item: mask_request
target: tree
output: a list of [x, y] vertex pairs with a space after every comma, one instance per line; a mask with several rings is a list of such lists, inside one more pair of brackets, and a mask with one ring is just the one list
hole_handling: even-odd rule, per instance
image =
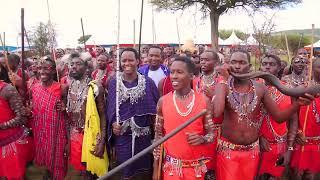
[[[290, 33], [292, 34], [287, 34], [288, 44], [289, 50], [293, 56], [296, 53], [298, 49], [310, 44], [311, 44], [311, 37], [309, 36], [303, 36], [302, 34], [296, 33]], [[286, 45], [285, 39], [285, 35], [284, 34], [280, 34], [278, 35], [274, 35], [271, 37], [271, 41], [270, 44], [271, 45], [276, 48], [280, 49], [287, 50]]]
[[37, 55], [42, 56], [46, 55], [50, 53], [50, 49], [56, 45], [55, 34], [55, 30], [52, 24], [50, 23], [44, 24], [46, 23], [41, 22], [40, 23], [38, 26], [34, 27], [32, 31], [31, 32], [31, 43]]
[[211, 29], [211, 40], [212, 48], [218, 50], [218, 31], [219, 19], [221, 15], [225, 13], [229, 10], [238, 7], [250, 7], [254, 9], [265, 8], [272, 8], [270, 9], [279, 8], [285, 8], [289, 4], [301, 3], [301, 0], [243, 0], [165, 0], [167, 1], [161, 0], [151, 0], [151, 3], [155, 5], [160, 9], [164, 9], [176, 11], [177, 10], [183, 10], [187, 8], [196, 4], [199, 4], [200, 10], [204, 13], [204, 17], [205, 16], [209, 15], [210, 19]]
[[[229, 30], [221, 29], [223, 30], [219, 30], [219, 37], [225, 40], [225, 39], [229, 38], [232, 33], [233, 30]], [[246, 40], [249, 36], [249, 35], [239, 30], [234, 30], [234, 31], [237, 36], [238, 37], [242, 40]]]
[[275, 14], [274, 14], [270, 17], [266, 16], [268, 15], [263, 15], [264, 19], [263, 23], [262, 24], [258, 24], [255, 22], [257, 22], [252, 14], [250, 16], [251, 18], [254, 32], [254, 36], [258, 43], [259, 48], [264, 54], [266, 51], [266, 46], [264, 45], [270, 45], [272, 36], [271, 36], [274, 31], [276, 26], [274, 22], [274, 20]]
[[78, 40], [78, 44], [83, 44], [88, 41], [91, 37], [93, 35], [84, 35], [86, 36], [81, 36]]

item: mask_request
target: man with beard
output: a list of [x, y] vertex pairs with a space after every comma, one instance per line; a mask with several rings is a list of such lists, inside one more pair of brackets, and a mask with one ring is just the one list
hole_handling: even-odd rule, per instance
[[151, 78], [153, 80], [157, 87], [161, 79], [162, 79], [169, 75], [169, 71], [167, 67], [162, 64], [162, 50], [160, 47], [156, 46], [152, 46], [149, 50], [148, 55], [149, 61], [150, 59], [150, 63], [149, 65], [145, 65], [139, 68], [139, 72], [144, 75]]
[[[116, 160], [119, 164], [124, 162], [147, 147], [151, 145], [152, 133], [152, 129], [156, 112], [156, 106], [159, 96], [157, 89], [151, 78], [142, 75], [137, 72], [139, 61], [138, 54], [136, 50], [132, 48], [122, 50], [120, 63], [122, 71], [118, 80], [119, 86], [119, 122], [117, 122], [116, 113], [117, 109], [116, 108], [116, 84], [117, 79], [114, 78], [110, 81], [108, 89], [108, 106], [107, 110], [108, 120], [108, 139], [111, 146], [115, 148]], [[152, 162], [152, 154], [147, 154], [128, 166], [126, 166], [122, 172], [122, 179], [140, 179], [142, 180], [151, 178]]]
[[201, 117], [184, 129], [168, 140], [163, 145], [163, 149], [165, 156], [162, 163], [159, 168], [159, 161], [162, 156], [160, 146], [154, 150], [153, 179], [157, 180], [159, 169], [163, 165], [163, 180], [170, 180], [183, 179], [185, 180], [204, 179], [208, 169], [212, 168], [213, 164], [211, 153], [212, 149], [210, 145], [214, 139], [212, 115], [210, 100], [206, 96], [191, 89], [191, 84], [193, 77], [194, 65], [188, 57], [180, 56], [175, 58], [170, 68], [170, 75], [174, 91], [167, 94], [160, 99], [157, 106], [157, 115], [155, 127], [155, 140], [157, 140], [169, 133], [184, 122], [199, 113], [204, 109], [208, 110], [205, 117]]
[[290, 118], [292, 114], [298, 110], [300, 105], [308, 104], [314, 97], [305, 93], [306, 98], [300, 97], [297, 101], [293, 101], [292, 105], [284, 110], [280, 111], [278, 107], [269, 94], [266, 87], [264, 85], [253, 80], [240, 80], [229, 75], [229, 71], [240, 74], [248, 73], [251, 67], [250, 60], [250, 55], [245, 51], [238, 50], [231, 55], [230, 62], [230, 66], [226, 64], [220, 67], [219, 72], [223, 78], [217, 85], [215, 91], [215, 98], [213, 98], [213, 105], [214, 117], [220, 117], [224, 112], [224, 118], [222, 122], [222, 127], [221, 136], [218, 141], [217, 168], [216, 166], [217, 179], [222, 180], [240, 179], [253, 180], [257, 174], [259, 159], [259, 132], [264, 116], [263, 117], [261, 105], [263, 105], [267, 111], [278, 123]]
[[[69, 116], [69, 122], [70, 130], [69, 134], [70, 140], [70, 156], [69, 160], [74, 169], [80, 171], [83, 176], [85, 172], [85, 175], [91, 177], [92, 175], [87, 172], [86, 174], [86, 165], [82, 163], [81, 157], [82, 155], [82, 144], [84, 135], [86, 112], [86, 105], [88, 92], [89, 88], [89, 84], [92, 79], [87, 74], [88, 65], [87, 61], [83, 60], [78, 53], [72, 53], [70, 56], [70, 65], [69, 74], [72, 78], [70, 84], [65, 88], [64, 93], [67, 102], [66, 109]], [[103, 86], [97, 83], [94, 87], [95, 93], [94, 91], [96, 105], [100, 119], [100, 129], [101, 133], [96, 138], [97, 140], [96, 145], [92, 153], [97, 157], [103, 157], [104, 155], [106, 133], [105, 108], [104, 91]]]

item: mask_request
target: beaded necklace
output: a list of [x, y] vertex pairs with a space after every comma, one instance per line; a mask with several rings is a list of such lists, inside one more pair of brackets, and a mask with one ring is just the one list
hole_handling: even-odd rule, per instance
[[146, 93], [145, 91], [146, 87], [146, 80], [144, 76], [138, 73], [137, 72], [138, 78], [138, 82], [137, 86], [130, 88], [128, 88], [124, 85], [123, 80], [124, 82], [123, 73], [120, 74], [121, 79], [119, 82], [119, 105], [121, 105], [121, 104], [129, 99], [131, 104], [134, 104], [138, 102], [138, 99], [143, 97]]
[[[271, 122], [269, 113], [268, 113], [264, 108], [263, 113], [266, 118], [267, 124], [269, 129], [272, 133], [273, 136], [275, 140], [278, 144], [281, 143], [285, 142], [287, 138], [287, 134], [288, 130], [285, 131], [287, 132], [283, 135], [279, 135], [275, 130], [273, 127]], [[275, 87], [271, 86], [269, 86], [268, 89], [268, 93], [270, 93], [271, 97], [276, 103], [278, 106], [280, 100], [283, 96], [283, 94], [278, 91]]]
[[90, 81], [91, 80], [87, 77], [85, 77], [82, 81], [76, 80], [72, 80], [68, 90], [67, 103], [67, 112], [77, 113], [81, 112], [82, 109], [81, 109], [84, 102], [86, 98], [89, 86], [88, 85]]
[[104, 79], [107, 75], [107, 70], [102, 70], [98, 69], [97, 72], [95, 79], [96, 80], [100, 80]]
[[202, 82], [203, 86], [211, 87], [212, 86], [216, 84], [215, 78], [213, 78], [217, 76], [215, 75], [217, 75], [215, 71], [211, 74], [207, 75], [202, 74]]
[[180, 99], [184, 98], [182, 99], [184, 99], [188, 98], [192, 93], [192, 100], [189, 105], [186, 106], [187, 110], [186, 112], [181, 112], [177, 104], [176, 99], [178, 95], [177, 95], [175, 90], [173, 93], [173, 102], [176, 110], [179, 115], [184, 117], [188, 116], [191, 112], [194, 106], [195, 102], [195, 94], [193, 90], [191, 88], [191, 91], [186, 95], [181, 98], [180, 96]]
[[250, 80], [251, 86], [249, 91], [244, 93], [237, 92], [234, 87], [234, 78], [232, 77], [228, 79], [229, 89], [230, 87], [229, 93], [227, 97], [232, 109], [237, 113], [239, 117], [238, 121], [240, 122], [241, 121], [246, 120], [248, 126], [253, 126], [257, 128], [260, 128], [262, 121], [263, 118], [261, 118], [257, 121], [253, 121], [251, 117], [250, 119], [250, 114], [254, 111], [257, 105], [257, 93], [255, 87], [252, 80]]
[[293, 88], [294, 87], [305, 84], [306, 82], [306, 77], [304, 73], [302, 73], [299, 75], [294, 72], [292, 72], [290, 80], [290, 84]]

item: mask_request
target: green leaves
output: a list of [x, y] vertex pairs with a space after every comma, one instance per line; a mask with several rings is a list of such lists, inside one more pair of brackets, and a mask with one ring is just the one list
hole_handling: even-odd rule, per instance
[[78, 40], [78, 44], [83, 44], [88, 41], [91, 37], [93, 35], [84, 35], [86, 36], [81, 36]]

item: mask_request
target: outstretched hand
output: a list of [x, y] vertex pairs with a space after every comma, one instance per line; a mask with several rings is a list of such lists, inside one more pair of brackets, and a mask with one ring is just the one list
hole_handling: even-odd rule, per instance
[[311, 103], [315, 98], [315, 96], [307, 93], [303, 96], [305, 97], [299, 97], [296, 101], [297, 104], [298, 102], [298, 105], [303, 106], [310, 105]]

